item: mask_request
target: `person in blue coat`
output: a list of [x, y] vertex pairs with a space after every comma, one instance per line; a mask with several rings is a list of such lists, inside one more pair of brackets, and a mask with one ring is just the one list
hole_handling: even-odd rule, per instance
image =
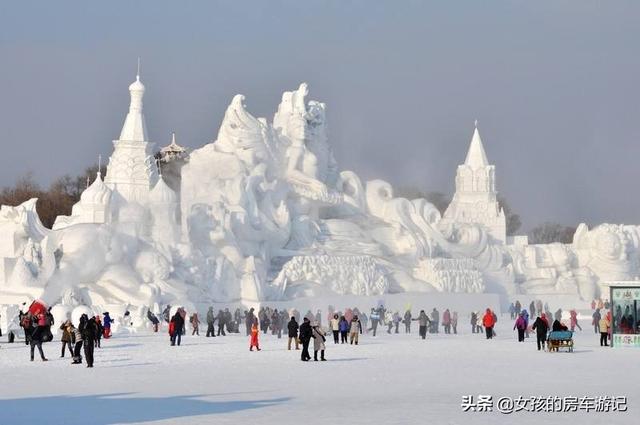
[[108, 312], [104, 312], [103, 315], [103, 322], [102, 324], [104, 336], [107, 340], [111, 335], [111, 325], [113, 321], [110, 316]]

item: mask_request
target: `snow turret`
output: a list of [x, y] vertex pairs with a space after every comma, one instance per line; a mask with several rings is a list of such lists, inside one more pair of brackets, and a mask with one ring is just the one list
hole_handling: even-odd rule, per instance
[[136, 202], [142, 205], [146, 203], [151, 187], [155, 184], [157, 177], [153, 163], [153, 144], [148, 142], [146, 125], [142, 107], [145, 88], [140, 79], [139, 65], [135, 81], [129, 87], [131, 99], [129, 109], [119, 139], [114, 141], [114, 151], [110, 158], [105, 179], [106, 186], [113, 190], [117, 190], [127, 202]]
[[440, 224], [440, 228], [447, 228], [458, 223], [471, 223], [483, 225], [494, 240], [504, 243], [506, 239], [506, 219], [504, 213], [497, 200], [497, 194], [495, 180], [495, 167], [489, 163], [479, 133], [476, 120], [474, 131], [464, 164], [458, 166], [455, 183], [456, 189], [453, 199], [445, 212]]
[[489, 166], [489, 164], [482, 142], [478, 129], [476, 119], [475, 123], [475, 127], [471, 142], [469, 148], [464, 164], [474, 169], [477, 169]]
[[101, 173], [99, 170], [93, 183], [82, 192], [80, 199], [80, 203], [87, 205], [106, 205], [110, 200], [112, 192], [104, 183], [102, 179]]
[[164, 181], [161, 174], [155, 186], [151, 191], [149, 197], [149, 203], [152, 205], [177, 205], [178, 200], [176, 194]]

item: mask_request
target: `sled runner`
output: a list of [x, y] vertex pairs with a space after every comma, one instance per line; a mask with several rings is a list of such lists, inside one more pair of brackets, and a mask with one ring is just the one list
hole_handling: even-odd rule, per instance
[[549, 333], [547, 340], [548, 351], [551, 352], [555, 351], [558, 352], [562, 348], [567, 348], [568, 352], [573, 352], [573, 341], [572, 337], [573, 333], [572, 331], [553, 331]]

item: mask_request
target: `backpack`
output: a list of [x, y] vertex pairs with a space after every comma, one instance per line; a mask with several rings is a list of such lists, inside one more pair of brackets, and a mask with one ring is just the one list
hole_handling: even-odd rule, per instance
[[27, 327], [28, 329], [31, 325], [31, 319], [29, 315], [27, 314], [25, 315], [24, 315], [22, 319], [21, 326], [26, 329]]

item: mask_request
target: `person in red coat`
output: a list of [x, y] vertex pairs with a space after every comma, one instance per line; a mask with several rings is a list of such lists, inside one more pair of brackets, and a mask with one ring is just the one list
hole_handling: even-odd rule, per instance
[[494, 315], [493, 315], [492, 311], [488, 308], [487, 308], [482, 320], [486, 333], [486, 338], [490, 340], [493, 336], [493, 327], [495, 323]]
[[259, 339], [258, 341], [259, 333], [258, 326], [256, 322], [254, 322], [251, 328], [250, 345], [250, 351], [253, 351], [253, 347], [257, 347], [257, 351], [260, 351], [259, 344]]

